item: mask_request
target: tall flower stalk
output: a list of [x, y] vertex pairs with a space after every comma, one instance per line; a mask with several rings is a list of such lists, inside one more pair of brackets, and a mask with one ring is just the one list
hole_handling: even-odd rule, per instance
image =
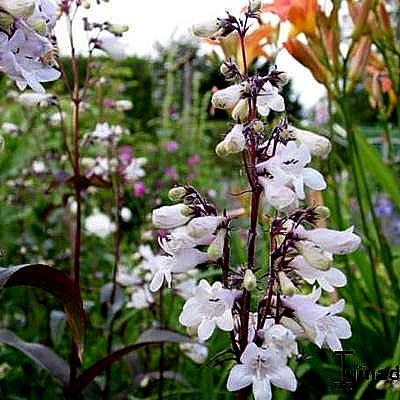
[[[233, 59], [225, 60], [220, 71], [232, 85], [215, 93], [212, 99], [213, 106], [230, 112], [234, 121], [229, 132], [216, 148], [217, 156], [240, 155], [251, 195], [247, 239], [247, 260], [244, 265], [234, 266], [231, 262], [230, 230], [236, 223], [237, 215], [225, 209], [222, 214], [192, 186], [175, 187], [170, 192], [170, 199], [181, 203], [171, 206], [164, 206], [153, 211], [154, 227], [169, 231], [159, 242], [165, 254], [152, 280], [158, 284], [149, 285], [152, 291], [158, 290], [164, 280], [172, 287], [175, 275], [206, 264], [216, 264], [221, 268], [222, 282], [210, 283], [203, 278], [184, 305], [179, 321], [202, 341], [208, 340], [216, 328], [230, 333], [231, 349], [236, 361], [228, 377], [227, 390], [237, 392], [237, 399], [247, 399], [251, 387], [256, 400], [272, 398], [271, 384], [290, 391], [296, 390], [297, 382], [294, 373], [287, 364], [289, 359], [298, 354], [296, 339], [307, 338], [320, 347], [325, 346], [335, 351], [342, 349], [341, 339], [348, 339], [351, 335], [350, 324], [342, 317], [336, 315], [344, 310], [344, 299], [325, 307], [318, 303], [323, 291], [330, 292], [345, 285], [347, 280], [343, 272], [333, 266], [333, 255], [353, 252], [360, 244], [360, 239], [351, 228], [345, 231], [336, 231], [315, 226], [330, 215], [328, 209], [315, 205], [299, 207], [309, 199], [308, 190], [325, 190], [326, 184], [322, 174], [308, 166], [312, 155], [327, 157], [331, 147], [329, 139], [311, 132], [300, 130], [290, 125], [286, 117], [284, 99], [278, 92], [288, 80], [286, 74], [273, 68], [265, 77], [257, 73], [250, 76], [247, 61], [245, 37], [251, 29], [251, 23], [259, 18], [261, 3], [254, 0], [238, 18], [228, 12], [226, 16], [194, 27], [194, 32], [201, 37], [224, 37], [236, 32], [241, 42], [241, 61], [238, 65]], [[269, 248], [269, 264], [266, 271], [259, 264], [257, 254], [259, 219], [263, 211], [269, 222], [269, 244], [262, 244]], [[306, 285], [315, 285], [310, 293]]]

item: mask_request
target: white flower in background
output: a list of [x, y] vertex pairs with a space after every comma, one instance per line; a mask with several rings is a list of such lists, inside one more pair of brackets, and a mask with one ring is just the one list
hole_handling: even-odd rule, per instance
[[89, 173], [89, 176], [94, 175], [101, 176], [105, 176], [109, 174], [110, 170], [110, 163], [108, 158], [104, 157], [96, 157], [91, 173]]
[[279, 93], [278, 89], [271, 84], [270, 82], [266, 82], [263, 86], [258, 95], [256, 104], [258, 112], [263, 116], [268, 116], [271, 109], [278, 112], [283, 112], [285, 109], [285, 105], [283, 97]]
[[109, 216], [97, 210], [85, 219], [84, 227], [88, 233], [99, 237], [104, 239], [115, 231], [116, 227], [109, 217]]
[[55, 96], [51, 94], [45, 93], [32, 93], [26, 92], [28, 93], [23, 93], [18, 96], [17, 101], [24, 106], [28, 108], [38, 106], [44, 107], [49, 105], [54, 98], [55, 100]]
[[310, 230], [306, 230], [300, 226], [296, 231], [296, 233], [300, 239], [308, 240], [313, 242], [323, 250], [327, 251], [334, 254], [346, 254], [354, 252], [361, 244], [361, 238], [353, 233], [354, 226], [344, 231], [340, 231], [323, 228], [318, 228]]
[[246, 141], [245, 137], [243, 133], [243, 124], [236, 124], [232, 129], [226, 136], [223, 141], [218, 144], [216, 148], [216, 152], [220, 157], [225, 156], [230, 154], [234, 154], [243, 151], [246, 145]]
[[331, 143], [329, 139], [321, 135], [305, 130], [299, 129], [292, 126], [288, 126], [288, 131], [290, 138], [295, 139], [298, 144], [303, 144], [307, 146], [312, 156], [313, 155], [318, 156], [326, 158], [330, 152], [332, 147]]
[[126, 287], [130, 286], [139, 285], [143, 282], [143, 278], [140, 275], [141, 269], [136, 267], [132, 269], [128, 269], [126, 265], [119, 265], [118, 268], [116, 280], [121, 286], [126, 286]]
[[197, 364], [202, 364], [207, 360], [208, 354], [208, 349], [206, 345], [199, 343], [181, 343], [179, 346], [181, 351], [189, 358], [194, 362]]
[[271, 348], [267, 349], [260, 348], [254, 343], [249, 343], [240, 358], [241, 364], [234, 366], [230, 372], [226, 388], [230, 391], [237, 391], [251, 385], [255, 400], [268, 400], [272, 399], [271, 384], [280, 388], [292, 391], [296, 391], [297, 385], [296, 378], [292, 370], [287, 366], [285, 357], [277, 350]]
[[344, 310], [345, 302], [342, 298], [336, 303], [329, 306], [322, 306], [316, 303], [322, 294], [320, 288], [307, 295], [282, 296], [281, 299], [283, 305], [293, 310], [297, 320], [302, 326], [307, 337], [320, 347], [327, 345], [333, 351], [338, 351], [342, 350], [340, 339], [347, 339], [351, 337], [351, 329], [350, 325], [346, 319], [336, 315]]
[[295, 336], [292, 331], [280, 324], [275, 324], [275, 321], [272, 319], [267, 319], [265, 326], [261, 333], [263, 340], [263, 348], [273, 348], [277, 350], [285, 357], [291, 357], [298, 354], [298, 348]]
[[29, 17], [34, 12], [35, 6], [35, 0], [0, 0], [0, 8], [1, 8], [13, 16], [18, 18], [25, 17]]
[[291, 141], [286, 145], [280, 143], [277, 147], [275, 155], [270, 159], [257, 165], [258, 172], [266, 172], [272, 176], [274, 180], [274, 184], [288, 187], [294, 191], [298, 199], [302, 200], [305, 198], [304, 185], [314, 190], [322, 190], [326, 188], [326, 184], [322, 175], [313, 168], [305, 167], [311, 160], [311, 156], [307, 146], [303, 145], [297, 146], [295, 142]]
[[127, 57], [126, 50], [126, 46], [120, 39], [120, 38], [106, 31], [102, 31], [98, 36], [96, 41], [97, 47], [104, 51], [113, 59], [117, 61], [121, 61]]
[[128, 222], [131, 221], [132, 217], [132, 211], [127, 207], [123, 207], [120, 212], [121, 217], [124, 222]]
[[235, 297], [234, 292], [224, 288], [221, 282], [214, 282], [212, 286], [203, 278], [197, 287], [195, 295], [187, 300], [179, 317], [180, 323], [187, 327], [196, 327], [199, 339], [204, 341], [211, 337], [216, 327], [226, 331], [233, 331], [233, 324], [232, 309]]
[[322, 289], [328, 292], [333, 292], [335, 289], [335, 287], [343, 287], [346, 285], [347, 281], [346, 277], [344, 273], [338, 269], [332, 267], [326, 270], [323, 270], [315, 268], [310, 264], [306, 260], [303, 256], [297, 256], [288, 264], [308, 283], [313, 285], [316, 281]]
[[132, 289], [130, 299], [127, 304], [128, 309], [129, 308], [140, 309], [147, 308], [152, 304], [154, 303], [154, 299], [152, 295], [147, 286], [143, 286], [145, 287], [136, 287]]
[[128, 111], [132, 109], [133, 107], [133, 103], [129, 100], [117, 100], [115, 104], [117, 109], [121, 111]]
[[175, 290], [179, 296], [186, 300], [195, 295], [195, 292], [197, 287], [197, 283], [196, 279], [192, 278], [188, 278], [190, 279], [185, 279], [176, 284], [174, 287]]
[[20, 130], [20, 128], [16, 125], [12, 123], [8, 122], [4, 122], [1, 127], [1, 129], [4, 133], [11, 134], [15, 134], [19, 132]]
[[90, 134], [91, 138], [99, 140], [106, 140], [110, 139], [113, 135], [113, 130], [108, 123], [98, 123], [96, 126], [95, 131], [94, 131]]
[[49, 121], [50, 125], [54, 126], [58, 126], [62, 121], [66, 119], [67, 115], [65, 112], [57, 112], [49, 116]]
[[151, 264], [150, 266], [153, 276], [150, 285], [150, 290], [154, 292], [159, 290], [166, 279], [169, 288], [171, 286], [172, 278], [172, 274], [183, 273], [189, 271], [198, 265], [208, 261], [208, 257], [207, 253], [201, 251], [193, 248], [188, 248], [186, 249], [182, 249], [178, 254], [170, 254], [167, 256], [160, 256], [157, 258], [157, 262]]
[[187, 230], [188, 234], [194, 238], [199, 238], [211, 235], [215, 233], [219, 225], [224, 221], [225, 217], [211, 216], [205, 216], [201, 217], [195, 218], [189, 222], [187, 226]]
[[32, 169], [35, 174], [42, 174], [46, 172], [47, 172], [47, 170], [46, 166], [44, 162], [39, 160], [35, 160], [32, 164]]
[[140, 158], [133, 158], [129, 165], [123, 170], [123, 174], [126, 180], [130, 182], [136, 181], [141, 178], [143, 178], [146, 174], [145, 169], [144, 171], [143, 166], [147, 163], [147, 159], [143, 157], [138, 157]]
[[218, 19], [214, 19], [212, 20], [206, 21], [202, 23], [200, 23], [193, 25], [193, 31], [194, 35], [203, 38], [218, 37], [220, 33], [224, 30], [220, 28], [222, 28], [221, 21]]
[[26, 20], [27, 24], [33, 28], [37, 32], [44, 35], [48, 35], [53, 28], [55, 27], [57, 19], [57, 2], [53, 0], [36, 0], [34, 11]]
[[211, 101], [214, 107], [221, 109], [233, 109], [242, 97], [245, 91], [246, 87], [247, 86], [243, 83], [232, 85], [226, 88], [219, 90], [213, 94]]
[[167, 206], [163, 206], [157, 209], [153, 210], [152, 215], [152, 223], [155, 228], [160, 229], [171, 229], [185, 224], [191, 219], [190, 214], [192, 213], [192, 209], [188, 206], [184, 204], [177, 204], [175, 205]]

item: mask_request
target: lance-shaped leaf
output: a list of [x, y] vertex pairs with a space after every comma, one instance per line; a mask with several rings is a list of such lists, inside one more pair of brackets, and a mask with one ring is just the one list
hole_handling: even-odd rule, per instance
[[52, 267], [42, 264], [31, 264], [27, 265], [23, 265], [6, 268], [0, 268], [0, 290], [3, 288], [19, 286], [30, 286], [42, 289], [48, 292], [63, 302], [67, 317], [67, 321], [78, 349], [79, 357], [82, 360], [86, 331], [86, 319], [83, 307], [81, 295], [71, 278], [64, 273]]
[[122, 359], [126, 355], [143, 347], [167, 342], [176, 343], [183, 343], [192, 342], [191, 338], [185, 335], [165, 329], [151, 329], [142, 333], [136, 342], [118, 350], [97, 362], [86, 370], [79, 376], [73, 389], [74, 391], [79, 393], [92, 381], [100, 374], [112, 366], [116, 362]]
[[29, 343], [22, 340], [11, 331], [9, 330], [0, 330], [0, 342], [13, 347], [25, 354], [41, 368], [45, 370], [62, 385], [67, 385], [69, 378], [69, 367], [67, 363], [49, 348], [43, 345], [36, 343]]

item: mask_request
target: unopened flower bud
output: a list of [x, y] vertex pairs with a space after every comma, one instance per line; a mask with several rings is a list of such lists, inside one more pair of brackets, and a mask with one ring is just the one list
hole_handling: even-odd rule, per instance
[[0, 29], [10, 34], [13, 26], [14, 25], [14, 21], [13, 17], [9, 14], [5, 12], [1, 12], [0, 10]]
[[254, 120], [252, 124], [253, 130], [255, 133], [260, 133], [264, 131], [264, 126], [263, 122], [259, 120]]
[[386, 386], [386, 382], [385, 380], [381, 380], [378, 382], [377, 383], [375, 387], [378, 390], [385, 390], [387, 385]]
[[228, 155], [228, 153], [225, 145], [225, 141], [221, 141], [216, 147], [215, 150], [216, 154], [220, 157], [224, 157]]
[[307, 146], [311, 154], [316, 156], [327, 157], [331, 150], [331, 143], [329, 139], [325, 137], [309, 131], [300, 129], [293, 127], [289, 127], [288, 131], [290, 138], [294, 139], [298, 142]]
[[297, 289], [289, 277], [283, 271], [279, 271], [278, 274], [278, 278], [280, 287], [282, 294], [286, 295], [291, 296], [295, 293], [296, 293]]
[[248, 100], [246, 99], [241, 99], [236, 105], [233, 110], [232, 113], [232, 118], [236, 121], [240, 122], [241, 123], [246, 122], [249, 116], [249, 107]]
[[19, 18], [28, 17], [33, 14], [35, 7], [35, 0], [0, 0], [0, 8], [1, 8], [10, 14], [14, 17]]
[[222, 257], [223, 255], [224, 244], [227, 231], [226, 229], [219, 229], [214, 240], [213, 240], [208, 248], [207, 252], [208, 256], [211, 261], [215, 261]]
[[281, 88], [286, 85], [289, 81], [289, 75], [287, 73], [283, 72], [278, 75], [279, 81], [278, 79], [277, 83], [280, 89]]
[[324, 206], [317, 206], [315, 209], [315, 213], [317, 214], [319, 218], [324, 219], [326, 219], [330, 217], [330, 210], [328, 207]]
[[243, 280], [243, 287], [250, 292], [255, 290], [257, 285], [257, 280], [256, 276], [252, 270], [250, 269], [246, 269]]
[[193, 25], [193, 31], [194, 35], [203, 38], [208, 38], [218, 36], [218, 32], [220, 31], [221, 27], [221, 22], [217, 19], [213, 20], [207, 21], [206, 22], [198, 24]]
[[168, 196], [171, 201], [178, 201], [182, 200], [183, 197], [186, 196], [187, 192], [185, 188], [183, 187], [175, 187], [169, 190], [171, 191], [168, 192]]
[[308, 241], [299, 241], [296, 246], [298, 250], [305, 259], [310, 264], [314, 267], [321, 270], [327, 270], [332, 267], [333, 263], [333, 258], [332, 254], [328, 252], [323, 250], [312, 242]]
[[262, 3], [261, 0], [251, 0], [249, 10], [252, 12], [257, 12], [261, 10]]
[[213, 94], [211, 101], [214, 107], [222, 109], [233, 109], [238, 102], [241, 98], [245, 87], [243, 84], [235, 84], [223, 89], [219, 90]]
[[121, 35], [129, 30], [129, 26], [128, 25], [120, 24], [110, 24], [107, 26], [107, 30], [112, 33], [116, 35]]
[[90, 7], [90, 0], [83, 0], [82, 4], [85, 9], [89, 9]]
[[121, 210], [120, 214], [123, 221], [125, 222], [129, 222], [132, 218], [132, 212], [129, 208], [125, 207], [124, 206]]

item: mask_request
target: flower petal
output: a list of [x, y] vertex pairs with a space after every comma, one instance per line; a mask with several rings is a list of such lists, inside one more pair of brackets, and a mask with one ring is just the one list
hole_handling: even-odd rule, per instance
[[206, 318], [201, 322], [198, 328], [198, 336], [201, 341], [205, 341], [210, 338], [214, 331], [216, 325], [214, 321]]

